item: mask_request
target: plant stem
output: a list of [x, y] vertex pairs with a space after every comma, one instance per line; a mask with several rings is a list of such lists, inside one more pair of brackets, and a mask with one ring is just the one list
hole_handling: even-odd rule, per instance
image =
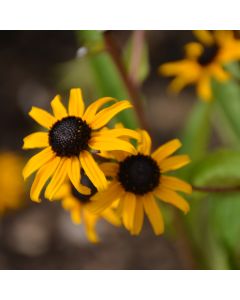
[[232, 192], [236, 192], [240, 191], [240, 186], [224, 187], [210, 187], [204, 186], [206, 187], [200, 187], [192, 185], [193, 190], [195, 191], [211, 193], [219, 193]]
[[[142, 104], [142, 100], [135, 80], [134, 77], [132, 77], [128, 76], [126, 69], [122, 61], [121, 54], [114, 40], [111, 35], [111, 32], [105, 32], [104, 37], [107, 51], [108, 51], [116, 65], [122, 78], [122, 79], [126, 86], [128, 90], [130, 96], [134, 105], [135, 110], [139, 118], [140, 123], [141, 127], [147, 130], [149, 129], [149, 127], [146, 119], [145, 116]], [[143, 43], [138, 43], [139, 37], [135, 43], [135, 47], [139, 48], [137, 52], [141, 54], [134, 58], [134, 64], [132, 61], [131, 66], [135, 68], [134, 69], [134, 71], [137, 65], [138, 67], [140, 63], [142, 47]], [[134, 47], [133, 52], [134, 54], [135, 49]]]

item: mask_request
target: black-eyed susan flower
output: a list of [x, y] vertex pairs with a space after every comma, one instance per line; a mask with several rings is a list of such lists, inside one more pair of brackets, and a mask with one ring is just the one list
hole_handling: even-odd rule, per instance
[[21, 173], [22, 172], [23, 162], [22, 158], [18, 155], [12, 152], [2, 152], [0, 155], [0, 164], [1, 168], [0, 181], [0, 215], [2, 215], [6, 212], [10, 210], [14, 210], [22, 206], [24, 202], [24, 184]]
[[159, 71], [166, 76], [175, 76], [175, 79], [171, 82], [170, 87], [171, 90], [178, 93], [187, 85], [191, 84], [195, 84], [196, 86], [197, 93], [203, 100], [208, 101], [212, 99], [211, 80], [213, 78], [221, 82], [223, 82], [229, 79], [229, 73], [224, 70], [224, 65], [226, 64], [240, 59], [240, 41], [235, 38], [233, 31], [216, 31], [212, 32], [204, 30], [197, 30], [199, 31], [194, 31], [194, 33], [199, 42], [192, 42], [187, 44], [185, 48], [185, 58], [179, 61], [166, 63], [160, 66]]
[[123, 152], [116, 153], [115, 158], [118, 162], [110, 162], [102, 163], [101, 167], [107, 177], [112, 179], [106, 191], [98, 193], [92, 197], [93, 202], [91, 203], [90, 210], [95, 213], [99, 213], [112, 205], [117, 200], [119, 204], [117, 210], [121, 217], [124, 225], [134, 236], [140, 233], [143, 223], [145, 211], [156, 235], [163, 233], [164, 229], [164, 222], [159, 208], [155, 200], [158, 199], [175, 206], [185, 213], [189, 211], [189, 205], [177, 191], [191, 193], [192, 189], [189, 184], [175, 177], [165, 175], [166, 172], [178, 169], [189, 163], [189, 157], [186, 155], [178, 155], [170, 157], [181, 145], [180, 141], [176, 139], [169, 142], [160, 147], [151, 154], [151, 139], [146, 131], [141, 131], [141, 140], [137, 146], [138, 153], [133, 155], [129, 155]]
[[88, 195], [80, 194], [69, 181], [62, 185], [59, 190], [54, 197], [56, 199], [61, 200], [64, 209], [70, 212], [73, 223], [78, 224], [83, 224], [85, 227], [85, 229], [88, 240], [94, 243], [99, 242], [99, 238], [96, 229], [96, 224], [100, 219], [104, 219], [113, 225], [118, 226], [122, 225], [119, 218], [112, 208], [108, 208], [99, 215], [93, 214], [88, 208], [91, 202], [91, 197], [96, 194], [97, 190], [85, 174], [82, 174], [81, 179], [82, 183], [90, 188], [92, 194]]
[[[45, 148], [29, 160], [23, 170], [23, 175], [25, 179], [38, 170], [30, 191], [30, 198], [35, 201], [40, 201], [39, 197], [42, 190], [49, 178], [51, 179], [45, 191], [45, 197], [51, 200], [66, 179], [68, 177], [76, 189], [81, 193], [88, 193], [89, 189], [81, 185], [80, 170], [82, 168], [98, 190], [104, 190], [107, 186], [107, 181], [103, 173], [94, 159], [92, 154], [101, 151], [122, 150], [134, 154], [135, 150], [131, 143], [117, 138], [120, 136], [127, 136], [131, 138], [139, 138], [135, 131], [123, 128], [121, 131], [113, 129], [106, 132], [99, 130], [104, 126], [119, 112], [132, 107], [129, 101], [124, 100], [118, 102], [112, 98], [108, 97], [99, 99], [93, 103], [85, 110], [81, 89], [71, 89], [69, 99], [68, 110], [64, 107], [58, 94], [51, 102], [51, 106], [53, 111], [53, 116], [41, 108], [33, 107], [29, 114], [34, 120], [47, 129], [47, 132], [38, 132], [31, 134], [24, 139], [23, 149], [40, 148]], [[101, 110], [100, 109], [103, 105], [110, 102], [116, 102], [110, 106]]]

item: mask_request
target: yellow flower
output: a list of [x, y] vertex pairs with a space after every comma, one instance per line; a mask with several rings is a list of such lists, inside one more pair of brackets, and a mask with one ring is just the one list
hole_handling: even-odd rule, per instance
[[61, 187], [57, 193], [55, 194], [54, 199], [62, 200], [62, 205], [65, 210], [70, 211], [72, 221], [76, 224], [84, 224], [87, 237], [90, 241], [94, 243], [99, 242], [99, 238], [96, 232], [96, 223], [102, 218], [104, 219], [113, 225], [117, 226], [121, 225], [120, 219], [113, 210], [112, 208], [108, 208], [99, 215], [93, 214], [88, 208], [91, 202], [92, 195], [96, 194], [97, 190], [84, 173], [82, 177], [82, 182], [86, 185], [91, 189], [91, 194], [89, 195], [80, 194], [73, 186], [69, 181], [63, 185]]
[[162, 216], [158, 206], [156, 202], [156, 198], [173, 205], [180, 209], [186, 213], [189, 211], [189, 204], [176, 192], [179, 191], [187, 193], [191, 193], [192, 189], [189, 184], [175, 177], [165, 175], [166, 172], [178, 169], [189, 163], [189, 157], [186, 155], [177, 155], [169, 158], [181, 145], [180, 141], [176, 139], [164, 144], [151, 154], [151, 141], [150, 137], [146, 131], [141, 131], [141, 140], [137, 146], [138, 153], [135, 155], [129, 155], [123, 152], [115, 155], [117, 162], [110, 162], [102, 163], [101, 167], [107, 177], [112, 178], [107, 190], [96, 194], [92, 198], [92, 202], [90, 206], [90, 210], [95, 213], [99, 213], [112, 205], [117, 200], [118, 204], [117, 210], [121, 217], [124, 225], [133, 235], [138, 235], [142, 228], [145, 211], [156, 235], [160, 235], [164, 230], [164, 224]]
[[198, 31], [194, 31], [194, 33], [199, 42], [194, 42], [188, 43], [185, 47], [185, 58], [179, 61], [166, 63], [160, 66], [159, 71], [166, 76], [176, 76], [169, 86], [171, 90], [177, 93], [181, 91], [186, 85], [195, 84], [196, 86], [197, 93], [203, 100], [208, 101], [212, 99], [211, 83], [211, 79], [214, 78], [219, 81], [223, 82], [229, 79], [229, 73], [224, 70], [223, 66], [228, 63], [240, 59], [240, 40], [235, 39], [233, 31], [217, 31], [211, 32], [204, 30], [200, 30]]
[[[64, 182], [68, 177], [76, 189], [81, 193], [89, 194], [89, 189], [80, 184], [80, 170], [82, 168], [98, 190], [104, 190], [107, 186], [106, 178], [91, 154], [101, 151], [122, 150], [134, 154], [136, 151], [130, 142], [119, 139], [119, 136], [127, 136], [131, 138], [138, 138], [138, 134], [132, 130], [124, 128], [120, 130], [111, 129], [106, 132], [99, 130], [104, 126], [119, 112], [132, 107], [129, 101], [124, 100], [118, 102], [112, 98], [108, 97], [102, 98], [94, 102], [85, 110], [81, 89], [71, 89], [69, 101], [68, 112], [62, 103], [59, 94], [51, 101], [51, 106], [53, 111], [53, 115], [37, 107], [32, 107], [29, 115], [37, 122], [48, 130], [47, 132], [38, 132], [31, 134], [24, 139], [23, 149], [40, 148], [45, 148], [29, 160], [23, 170], [23, 175], [25, 179], [38, 170], [31, 188], [30, 194], [31, 200], [40, 202], [39, 198], [41, 191], [50, 177], [51, 179], [45, 191], [45, 197], [52, 200], [54, 195]], [[112, 105], [99, 111], [102, 106], [110, 102], [116, 102]]]
[[21, 157], [11, 152], [2, 152], [0, 155], [0, 164], [1, 168], [0, 181], [0, 215], [3, 215], [7, 211], [12, 209], [16, 209], [24, 203], [23, 199], [24, 193], [24, 183], [22, 178], [21, 171], [23, 166], [23, 162]]

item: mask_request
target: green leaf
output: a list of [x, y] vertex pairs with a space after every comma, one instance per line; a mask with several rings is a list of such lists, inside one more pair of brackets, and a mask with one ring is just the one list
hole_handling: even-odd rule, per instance
[[217, 105], [221, 108], [222, 112], [223, 113], [224, 113], [229, 124], [239, 139], [240, 139], [240, 114], [239, 116], [240, 110], [240, 88], [236, 81], [229, 81], [225, 83], [220, 83], [214, 80], [213, 80], [212, 84], [214, 97]]
[[[94, 85], [98, 92], [99, 97], [110, 96], [120, 100], [126, 99], [131, 100], [127, 89], [116, 66], [108, 52], [105, 50], [104, 45], [103, 33], [99, 31], [79, 31], [78, 34], [79, 40], [89, 49], [90, 53], [87, 57], [90, 65], [91, 70], [93, 74], [94, 81], [92, 84]], [[123, 123], [126, 127], [135, 129], [139, 127], [137, 117], [134, 109], [129, 109], [124, 111], [117, 115], [115, 121]]]
[[235, 62], [237, 61], [229, 63], [226, 65], [225, 66], [226, 71], [228, 71], [234, 78], [239, 79], [240, 79], [240, 66], [239, 62]]
[[191, 178], [190, 178], [193, 185], [202, 186], [206, 185], [211, 186], [225, 186], [240, 185], [240, 152], [232, 150], [219, 150], [208, 155], [194, 165], [192, 169]]
[[[149, 60], [149, 55], [148, 46], [146, 41], [144, 41], [143, 47], [142, 47], [140, 63], [137, 70], [137, 74], [135, 74], [137, 81], [139, 84], [143, 82], [147, 77], [149, 73], [150, 69]], [[129, 40], [127, 44], [124, 49], [123, 55], [123, 59], [126, 67], [126, 69], [128, 72], [130, 71], [132, 58], [135, 55], [133, 47], [133, 38], [134, 32], [132, 36]]]

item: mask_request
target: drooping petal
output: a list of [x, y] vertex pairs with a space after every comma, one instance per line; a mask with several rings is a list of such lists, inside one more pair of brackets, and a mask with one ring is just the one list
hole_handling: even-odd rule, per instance
[[191, 185], [184, 181], [178, 178], [170, 176], [161, 175], [160, 181], [160, 185], [166, 188], [171, 189], [177, 191], [186, 192], [184, 193], [190, 194], [192, 193], [192, 189]]
[[51, 105], [55, 118], [56, 116], [56, 119], [60, 120], [65, 117], [67, 117], [67, 111], [65, 107], [62, 103], [61, 101], [61, 97], [58, 95], [51, 101]]
[[107, 187], [107, 181], [104, 174], [98, 165], [93, 158], [91, 154], [87, 151], [82, 151], [80, 154], [80, 161], [81, 165], [85, 172], [87, 176], [96, 188], [100, 191], [102, 191], [106, 189]]
[[138, 152], [139, 152], [145, 155], [149, 155], [151, 150], [151, 139], [148, 133], [144, 130], [140, 130], [140, 136], [141, 136], [138, 146]]
[[72, 158], [68, 160], [68, 175], [70, 180], [77, 191], [82, 194], [88, 194], [88, 196], [91, 192], [91, 191], [88, 187], [84, 186], [80, 183], [81, 181], [81, 171], [80, 162], [78, 157], [72, 157]]
[[132, 154], [137, 154], [137, 152], [133, 145], [129, 142], [116, 138], [101, 136], [103, 137], [92, 137], [88, 143], [88, 144], [91, 148], [95, 150], [106, 151], [120, 150], [125, 151]]
[[23, 170], [23, 174], [24, 180], [41, 167], [46, 163], [52, 159], [55, 155], [52, 150], [51, 147], [48, 147], [32, 157], [32, 158], [29, 159]]
[[112, 209], [108, 209], [104, 210], [101, 214], [101, 216], [111, 224], [115, 226], [120, 226], [121, 224], [120, 218], [117, 215]]
[[214, 43], [214, 39], [212, 33], [211, 35], [210, 31], [206, 30], [194, 30], [193, 32], [197, 39], [205, 45], [210, 46]]
[[30, 116], [39, 124], [44, 127], [48, 129], [50, 129], [55, 122], [57, 122], [57, 119], [50, 114], [46, 111], [42, 109], [36, 107], [32, 107], [31, 111], [29, 113]]
[[48, 137], [48, 133], [46, 132], [36, 132], [34, 133], [33, 133], [24, 138], [23, 141], [24, 142], [23, 149], [28, 149], [39, 148], [48, 147], [49, 145]]
[[56, 193], [64, 182], [66, 178], [68, 169], [68, 158], [61, 158], [61, 159], [57, 168], [51, 180], [46, 189], [45, 193], [45, 197], [50, 200], [52, 200]]
[[223, 67], [217, 63], [213, 64], [212, 63], [211, 70], [212, 72], [214, 77], [218, 80], [218, 81], [223, 82], [227, 80], [231, 77], [229, 73], [223, 69]]
[[131, 230], [133, 226], [133, 222], [135, 213], [136, 203], [136, 198], [135, 194], [126, 192], [123, 198], [124, 205], [123, 203], [123, 208], [122, 215], [123, 223], [126, 228], [127, 229], [131, 231]]
[[149, 220], [151, 224], [155, 234], [158, 235], [162, 234], [164, 231], [164, 223], [162, 215], [158, 206], [152, 194], [150, 192], [142, 197], [143, 201], [144, 208]]
[[200, 96], [202, 100], [209, 101], [212, 99], [211, 81], [211, 79], [209, 75], [204, 75], [206, 76], [202, 76], [200, 80], [198, 81], [197, 86], [196, 85], [198, 95]]
[[132, 108], [132, 106], [130, 102], [126, 100], [122, 100], [124, 101], [120, 101], [109, 107], [102, 110], [98, 113], [95, 116], [93, 120], [90, 124], [91, 128], [95, 130], [96, 130], [102, 127], [108, 123], [115, 115], [124, 110], [130, 108]]
[[85, 112], [83, 116], [83, 120], [85, 120], [88, 124], [92, 122], [96, 114], [101, 107], [102, 106], [107, 103], [113, 101], [117, 101], [114, 98], [110, 97], [103, 97], [105, 98], [101, 98], [94, 102], [90, 105], [88, 107]]
[[160, 162], [164, 159], [172, 154], [178, 149], [180, 148], [182, 144], [181, 143], [178, 139], [175, 139], [168, 142], [161, 146], [152, 153], [152, 158], [159, 162]]
[[92, 212], [96, 214], [98, 214], [100, 213], [111, 206], [113, 202], [119, 199], [123, 193], [123, 191], [119, 183], [115, 181], [112, 181], [109, 185], [107, 189], [107, 190], [98, 193], [91, 197], [92, 203], [89, 204], [88, 209]]
[[188, 43], [185, 47], [186, 56], [191, 59], [195, 59], [199, 57], [203, 52], [204, 50], [203, 46], [199, 43], [195, 42], [190, 42], [192, 43]]
[[187, 201], [182, 197], [175, 192], [169, 189], [164, 188], [160, 186], [154, 192], [155, 195], [163, 201], [167, 203], [171, 204], [175, 206], [181, 210], [185, 213], [187, 213], [189, 210], [189, 205]]
[[143, 225], [144, 217], [144, 213], [142, 197], [137, 197], [136, 202], [135, 214], [134, 217], [133, 224], [131, 232], [132, 235], [138, 235], [141, 231]]
[[104, 162], [106, 163], [102, 163], [99, 165], [102, 171], [104, 172], [105, 176], [112, 177], [116, 177], [119, 169], [119, 165], [117, 163], [111, 162]]
[[80, 209], [76, 207], [72, 209], [71, 212], [71, 218], [73, 223], [76, 224], [81, 224], [82, 220], [81, 215], [81, 209]]
[[33, 201], [38, 202], [42, 201], [41, 200], [39, 197], [42, 190], [47, 181], [52, 175], [55, 171], [60, 161], [60, 157], [55, 157], [49, 162], [39, 169], [39, 170], [36, 175], [30, 190], [30, 197]]
[[74, 88], [70, 90], [69, 106], [68, 111], [69, 109], [69, 115], [72, 116], [81, 117], [83, 116], [84, 108], [84, 103], [82, 95], [82, 93], [81, 89], [77, 88]]
[[162, 173], [174, 170], [176, 170], [184, 166], [190, 162], [189, 156], [187, 155], [177, 155], [166, 159], [159, 163], [160, 168]]
[[96, 231], [95, 226], [96, 228], [96, 223], [99, 218], [98, 216], [94, 215], [86, 209], [85, 209], [83, 213], [84, 215], [83, 221], [85, 225], [87, 238], [93, 243], [95, 243], [99, 242], [99, 238]]

